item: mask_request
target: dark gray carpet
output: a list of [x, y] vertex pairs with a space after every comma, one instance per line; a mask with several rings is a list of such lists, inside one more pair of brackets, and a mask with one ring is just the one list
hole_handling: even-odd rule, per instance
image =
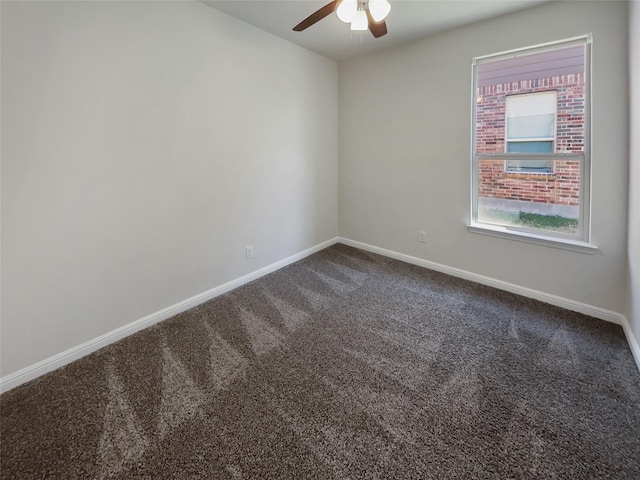
[[539, 478], [544, 479], [640, 479], [640, 376], [619, 326], [338, 244], [4, 394], [1, 398], [1, 478], [262, 479], [282, 478], [479, 479]]

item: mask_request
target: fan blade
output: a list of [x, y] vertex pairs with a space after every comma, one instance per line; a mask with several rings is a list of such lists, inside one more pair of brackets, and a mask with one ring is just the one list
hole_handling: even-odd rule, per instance
[[380, 37], [388, 33], [386, 23], [383, 19], [379, 22], [375, 22], [368, 9], [366, 11], [368, 19], [368, 23], [369, 29], [375, 38]]
[[292, 29], [295, 31], [302, 31], [306, 29], [332, 13], [336, 10], [340, 0], [334, 0], [328, 4], [318, 10], [297, 25]]

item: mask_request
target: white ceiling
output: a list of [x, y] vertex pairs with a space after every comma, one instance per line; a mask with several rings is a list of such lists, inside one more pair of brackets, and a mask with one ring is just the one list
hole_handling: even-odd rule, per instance
[[551, 0], [389, 0], [393, 8], [386, 20], [389, 34], [377, 39], [372, 36], [370, 32], [350, 32], [349, 25], [341, 22], [334, 13], [302, 32], [293, 32], [292, 28], [321, 7], [327, 4], [329, 0], [200, 0], [209, 6], [292, 42], [338, 61], [358, 55], [385, 48], [438, 32], [545, 3]]

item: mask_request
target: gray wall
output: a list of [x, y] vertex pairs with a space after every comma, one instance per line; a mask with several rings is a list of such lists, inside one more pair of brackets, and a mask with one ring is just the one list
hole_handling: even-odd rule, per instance
[[627, 318], [636, 341], [640, 341], [640, 1], [636, 0], [630, 3], [629, 21], [630, 43], [629, 53], [630, 69], [630, 166], [629, 183], [630, 187], [629, 196], [629, 232], [628, 236], [629, 252], [629, 298], [627, 313]]
[[[337, 236], [338, 64], [195, 2], [1, 2], [2, 122], [2, 377], [169, 306]], [[255, 259], [245, 261], [245, 245], [255, 246]]]
[[[627, 6], [625, 2], [564, 2], [552, 3], [440, 34], [407, 45], [340, 62], [340, 111], [339, 222], [341, 236], [347, 238], [615, 312], [623, 313], [627, 280], [627, 241], [626, 237], [628, 173]], [[593, 33], [592, 241], [601, 248], [595, 256], [469, 233], [465, 227], [469, 220], [470, 187], [471, 63], [474, 57], [586, 34]], [[427, 244], [418, 243], [418, 230], [427, 231]]]

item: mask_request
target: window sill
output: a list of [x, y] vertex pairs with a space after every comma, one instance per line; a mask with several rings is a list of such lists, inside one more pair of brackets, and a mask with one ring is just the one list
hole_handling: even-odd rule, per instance
[[486, 235], [539, 245], [593, 255], [599, 251], [598, 247], [586, 242], [561, 238], [555, 238], [516, 230], [500, 226], [480, 224], [466, 225], [469, 232]]
[[505, 176], [510, 179], [517, 180], [524, 180], [547, 181], [555, 181], [557, 177], [555, 173], [553, 172], [536, 173], [530, 172], [525, 172], [505, 171]]

